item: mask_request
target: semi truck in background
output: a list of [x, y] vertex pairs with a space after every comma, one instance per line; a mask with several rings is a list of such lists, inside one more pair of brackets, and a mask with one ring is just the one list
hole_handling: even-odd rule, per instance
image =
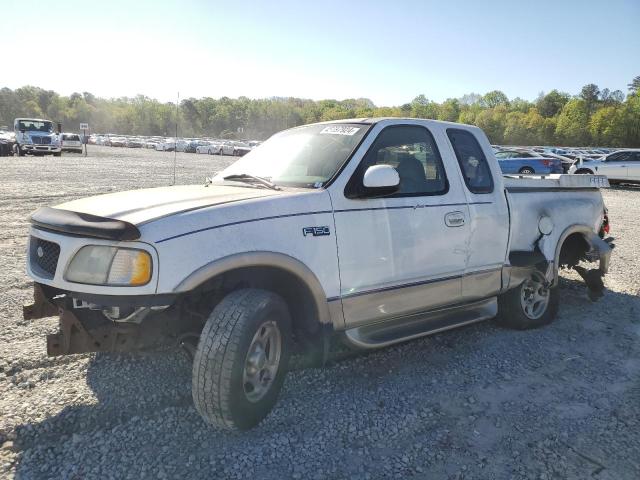
[[28, 153], [36, 155], [44, 155], [51, 154], [55, 156], [61, 156], [62, 146], [61, 125], [59, 124], [56, 132], [52, 121], [42, 119], [22, 118], [15, 118], [14, 123], [15, 141], [14, 150], [15, 156], [23, 156]]

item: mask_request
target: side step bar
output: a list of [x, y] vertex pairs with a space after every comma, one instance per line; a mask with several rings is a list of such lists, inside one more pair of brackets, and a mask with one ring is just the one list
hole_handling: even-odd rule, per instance
[[392, 319], [384, 322], [349, 329], [345, 331], [346, 339], [356, 347], [370, 349], [384, 347], [397, 343], [406, 341], [495, 317], [498, 311], [497, 299], [494, 297], [480, 301], [458, 306], [444, 308]]

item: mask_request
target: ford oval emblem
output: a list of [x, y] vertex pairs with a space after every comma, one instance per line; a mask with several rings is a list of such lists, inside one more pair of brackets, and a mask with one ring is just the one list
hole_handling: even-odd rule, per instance
[[36, 251], [38, 257], [41, 258], [44, 256], [44, 251], [42, 247], [40, 246], [39, 246]]

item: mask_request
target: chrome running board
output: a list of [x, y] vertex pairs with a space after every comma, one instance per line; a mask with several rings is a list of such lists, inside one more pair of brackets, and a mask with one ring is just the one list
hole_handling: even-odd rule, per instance
[[497, 299], [494, 297], [466, 304], [429, 311], [391, 319], [371, 325], [362, 326], [346, 330], [345, 334], [347, 341], [356, 347], [369, 349], [383, 347], [481, 321], [495, 317], [498, 310]]

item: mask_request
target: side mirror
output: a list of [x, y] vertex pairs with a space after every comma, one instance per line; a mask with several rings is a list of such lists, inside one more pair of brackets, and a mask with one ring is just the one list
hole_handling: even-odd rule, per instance
[[400, 183], [400, 178], [396, 169], [389, 165], [374, 165], [367, 169], [363, 177], [364, 196], [370, 197], [391, 195], [398, 190]]

